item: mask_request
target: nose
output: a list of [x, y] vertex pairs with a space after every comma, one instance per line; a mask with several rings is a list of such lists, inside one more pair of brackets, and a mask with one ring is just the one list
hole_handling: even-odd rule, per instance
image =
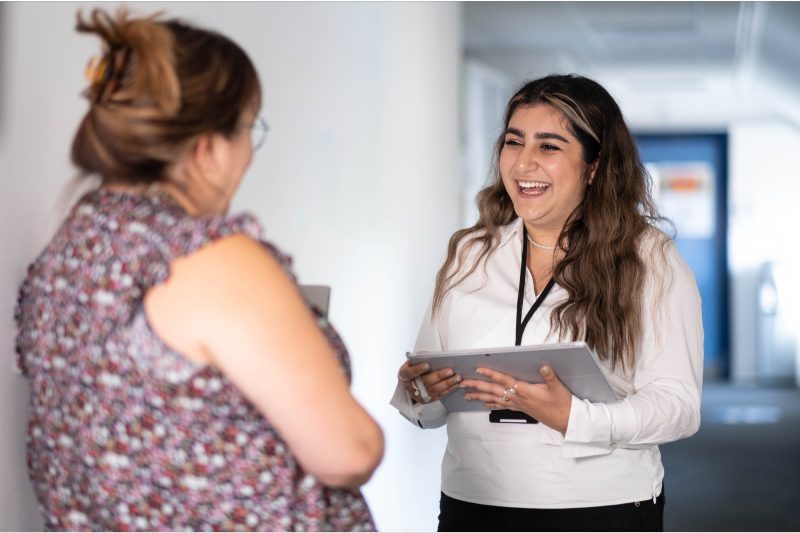
[[517, 170], [524, 173], [534, 172], [539, 169], [539, 165], [534, 148], [530, 143], [521, 151], [516, 164], [517, 166]]

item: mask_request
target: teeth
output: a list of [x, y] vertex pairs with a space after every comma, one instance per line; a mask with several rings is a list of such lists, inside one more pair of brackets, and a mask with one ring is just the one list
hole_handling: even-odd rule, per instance
[[540, 182], [519, 182], [520, 186], [524, 188], [542, 187], [546, 187], [549, 185], [548, 184]]

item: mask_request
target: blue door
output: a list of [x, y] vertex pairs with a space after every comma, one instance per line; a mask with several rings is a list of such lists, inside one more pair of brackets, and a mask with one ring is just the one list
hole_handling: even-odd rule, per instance
[[710, 378], [727, 378], [729, 373], [727, 252], [727, 135], [637, 135], [642, 160], [652, 175], [663, 212], [675, 223], [678, 232], [675, 241], [677, 248], [693, 272], [701, 295], [704, 333], [704, 372]]

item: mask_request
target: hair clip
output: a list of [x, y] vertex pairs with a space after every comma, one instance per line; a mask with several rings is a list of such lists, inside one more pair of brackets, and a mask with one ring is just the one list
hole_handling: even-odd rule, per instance
[[96, 103], [105, 103], [117, 89], [126, 68], [130, 54], [130, 49], [111, 45], [108, 49], [104, 57], [95, 56], [90, 59], [85, 71], [85, 78], [93, 84], [87, 91], [87, 96]]
[[85, 70], [85, 78], [94, 84], [100, 82], [105, 72], [107, 65], [107, 61], [97, 56], [93, 56], [90, 60]]

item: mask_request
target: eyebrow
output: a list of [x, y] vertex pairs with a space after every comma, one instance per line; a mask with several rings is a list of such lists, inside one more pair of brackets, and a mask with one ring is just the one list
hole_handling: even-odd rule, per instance
[[[539, 140], [546, 139], [553, 139], [561, 141], [565, 143], [570, 143], [567, 139], [562, 136], [555, 133], [545, 132], [538, 132], [534, 134], [534, 138]], [[510, 127], [506, 129], [506, 134], [511, 134], [520, 137], [524, 138], [525, 134], [520, 130], [516, 128]]]

